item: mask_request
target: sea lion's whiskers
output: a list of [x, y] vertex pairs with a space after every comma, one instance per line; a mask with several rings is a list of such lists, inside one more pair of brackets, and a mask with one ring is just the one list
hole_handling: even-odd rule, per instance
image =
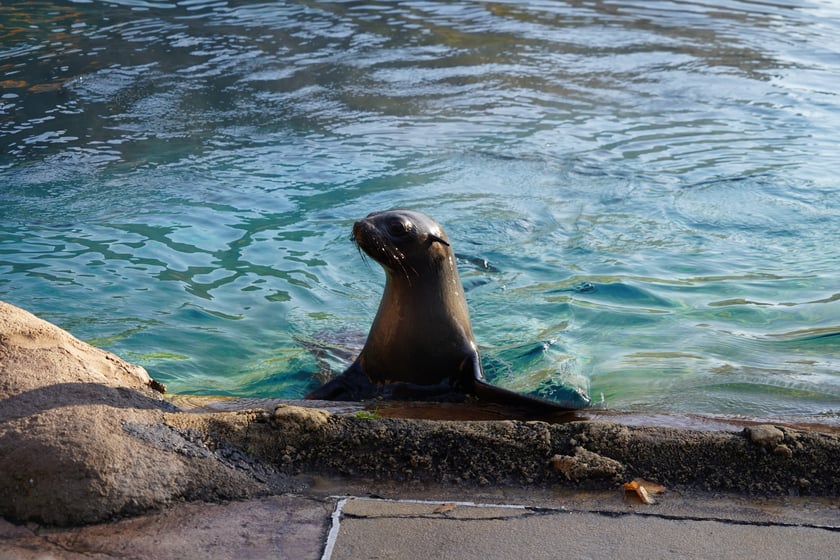
[[[396, 248], [394, 248], [391, 255], [393, 261], [400, 269], [404, 278], [405, 278], [410, 287], [412, 285], [411, 280], [411, 276], [408, 269], [405, 264], [407, 259], [405, 254]], [[412, 269], [416, 276], [416, 270]]]
[[366, 266], [370, 267], [370, 263], [369, 263], [367, 255], [360, 249], [362, 248], [358, 248], [359, 255]]
[[364, 262], [366, 266], [371, 267], [367, 259], [367, 254], [363, 251], [361, 246], [356, 238], [355, 234], [351, 234], [350, 239], [355, 246], [360, 256], [362, 261]]

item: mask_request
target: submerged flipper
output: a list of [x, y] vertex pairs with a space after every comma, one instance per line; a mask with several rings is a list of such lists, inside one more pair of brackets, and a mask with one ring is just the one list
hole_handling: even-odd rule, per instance
[[480, 357], [477, 352], [467, 359], [463, 369], [471, 370], [472, 380], [472, 393], [481, 401], [498, 404], [526, 411], [531, 414], [540, 414], [584, 409], [590, 405], [590, 399], [586, 391], [567, 386], [553, 387], [550, 399], [522, 393], [500, 387], [487, 382], [484, 375]]
[[316, 400], [359, 401], [375, 398], [378, 393], [376, 385], [372, 384], [363, 370], [358, 357], [346, 370], [323, 385], [306, 395], [305, 399]]
[[372, 383], [364, 372], [358, 358], [348, 369], [322, 386], [310, 392], [305, 398], [311, 400], [356, 401], [362, 401], [377, 398], [388, 400], [443, 402], [462, 402], [468, 397], [465, 392], [455, 389], [447, 382], [430, 385], [423, 385], [403, 382], [381, 383]]
[[562, 400], [551, 400], [519, 393], [488, 383], [482, 380], [476, 380], [474, 390], [476, 397], [481, 401], [491, 402], [524, 410], [534, 413], [545, 413], [563, 411], [580, 410], [589, 406], [590, 400], [586, 394], [574, 389], [568, 389], [568, 395]]

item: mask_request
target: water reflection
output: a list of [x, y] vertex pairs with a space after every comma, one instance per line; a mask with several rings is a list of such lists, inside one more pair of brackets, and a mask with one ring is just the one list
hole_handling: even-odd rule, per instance
[[[417, 134], [472, 140], [525, 125], [536, 143], [573, 119], [576, 138], [593, 149], [648, 163], [681, 159], [702, 142], [714, 160], [687, 157], [687, 173], [755, 146], [754, 133], [782, 148], [807, 137], [797, 127], [781, 91], [774, 82], [790, 64], [773, 51], [781, 33], [807, 24], [783, 6], [744, 4], [716, 9], [688, 4], [680, 9], [654, 2], [639, 6], [594, 2], [534, 6], [462, 4], [339, 4], [258, 5], [221, 2], [189, 5], [123, 2], [120, 6], [41, 4], [39, 9], [4, 9], [9, 25], [4, 40], [17, 46], [4, 54], [11, 72], [4, 85], [13, 95], [10, 110], [52, 106], [11, 124], [4, 132], [20, 137], [6, 154], [26, 158], [47, 147], [72, 145], [92, 150], [95, 157], [139, 164], [160, 159], [159, 142], [167, 141], [174, 160], [206, 151], [212, 146], [241, 146], [242, 138], [278, 130], [362, 136], [368, 145], [388, 146]], [[775, 119], [784, 130], [774, 136], [767, 128]], [[717, 82], [711, 96], [707, 84], [711, 78]], [[37, 68], [20, 70], [35, 59]]]
[[576, 374], [591, 377], [593, 394], [618, 407], [766, 414], [777, 412], [837, 413], [840, 396], [836, 351], [837, 171], [838, 11], [832, 4], [776, 1], [652, 2], [244, 2], [216, 1], [7, 2], [0, 6], [0, 175], [7, 187], [0, 195], [0, 295], [145, 365], [177, 390], [294, 396], [304, 393], [318, 364], [297, 341], [327, 329], [366, 331], [382, 286], [378, 271], [361, 264], [346, 238], [352, 221], [376, 209], [411, 205], [436, 217], [455, 241], [477, 336], [489, 361], [504, 361], [510, 350], [554, 339]]

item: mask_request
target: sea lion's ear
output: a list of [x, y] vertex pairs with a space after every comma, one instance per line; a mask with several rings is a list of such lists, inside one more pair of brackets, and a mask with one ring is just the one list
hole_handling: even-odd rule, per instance
[[433, 234], [429, 234], [428, 236], [430, 243], [437, 242], [438, 242], [448, 247], [451, 245], [445, 240]]

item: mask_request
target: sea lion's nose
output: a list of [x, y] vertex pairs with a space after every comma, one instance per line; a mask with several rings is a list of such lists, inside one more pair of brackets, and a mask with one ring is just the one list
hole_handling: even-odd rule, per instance
[[371, 221], [367, 218], [356, 221], [353, 226], [351, 239], [357, 243], [361, 243], [364, 239], [370, 235], [370, 232], [373, 228]]

